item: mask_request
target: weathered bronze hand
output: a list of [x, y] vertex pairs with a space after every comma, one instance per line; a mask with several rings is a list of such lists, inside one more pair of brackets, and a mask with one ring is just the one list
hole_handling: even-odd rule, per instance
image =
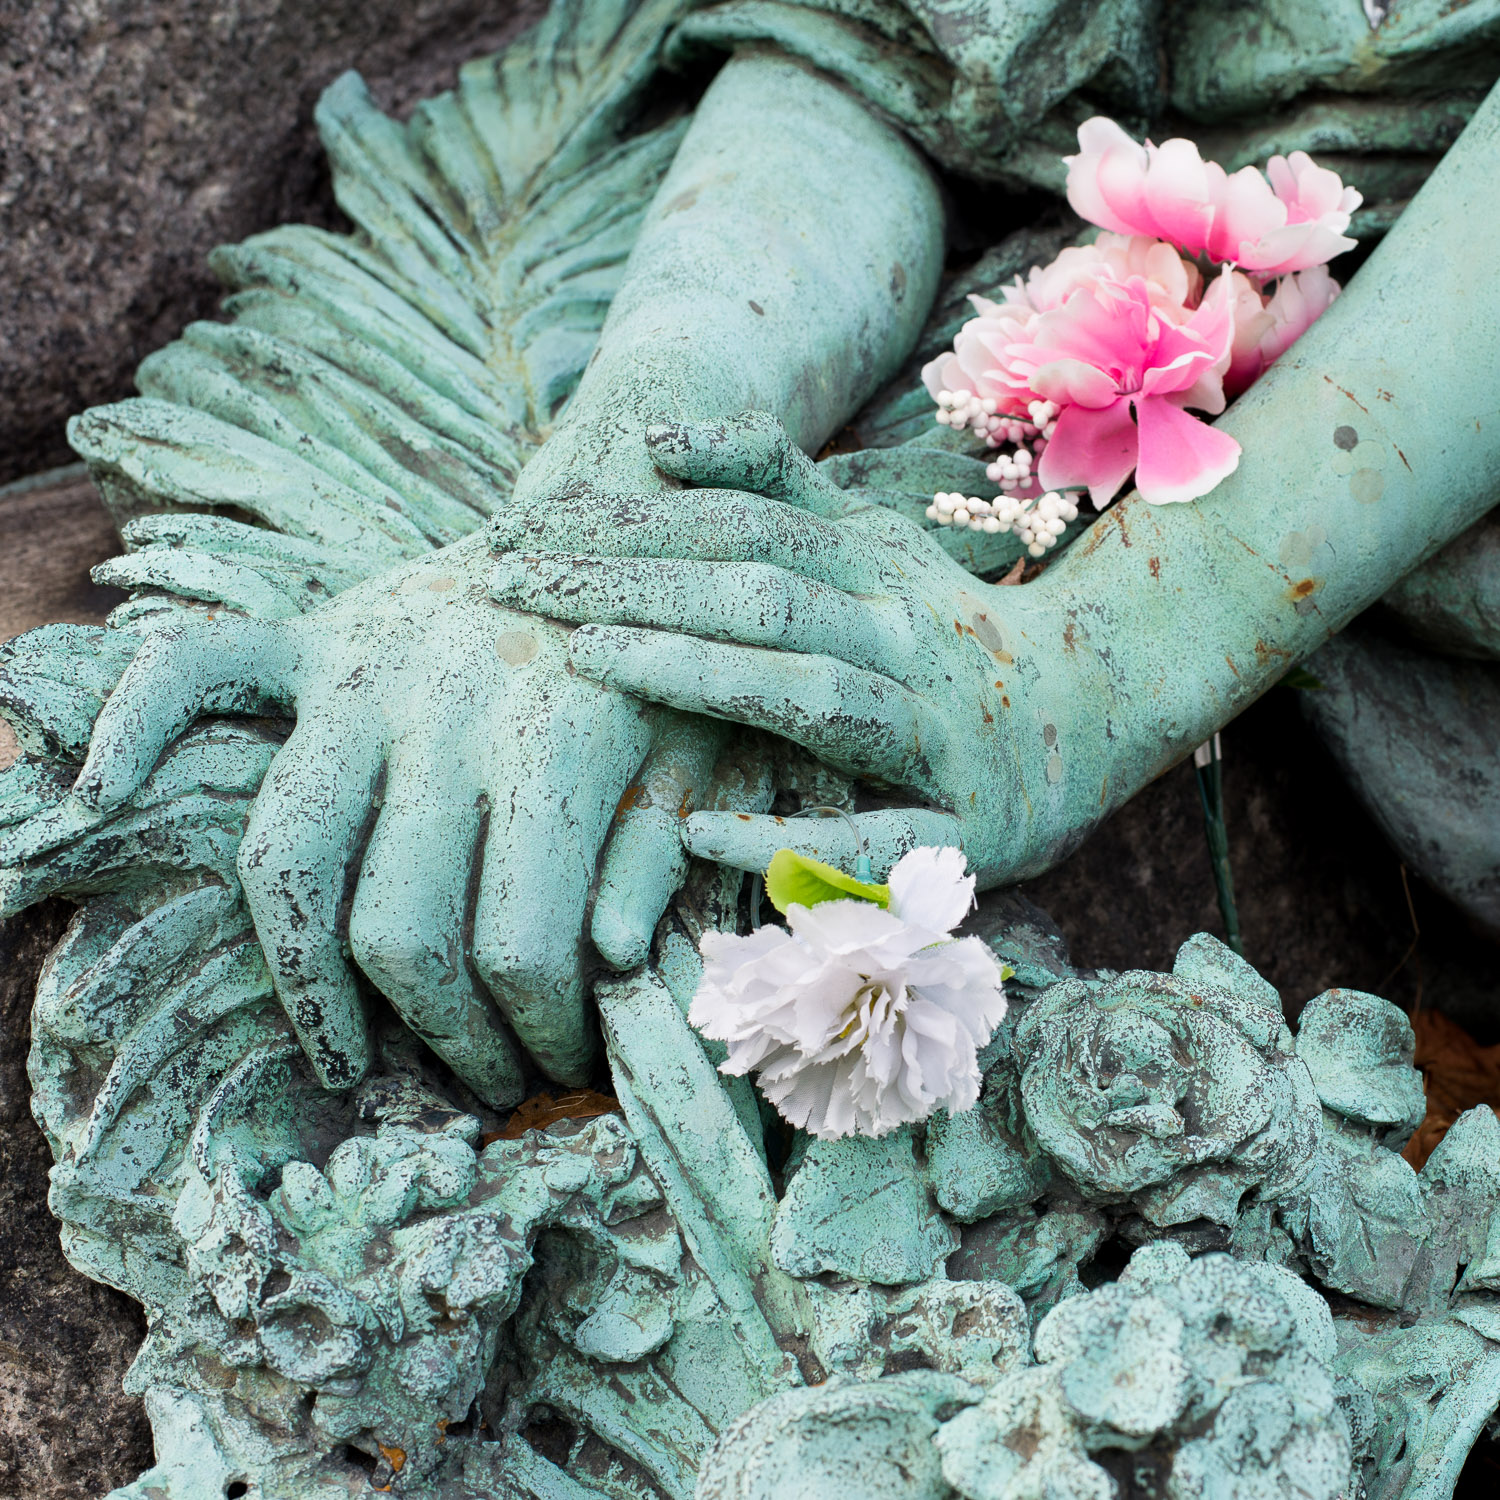
[[660, 712], [570, 672], [563, 628], [494, 607], [482, 586], [488, 557], [478, 537], [351, 589], [311, 615], [284, 621], [221, 620], [160, 630], [144, 645], [101, 714], [76, 795], [105, 808], [128, 797], [173, 738], [203, 712], [293, 712], [298, 722], [260, 789], [239, 855], [238, 869], [280, 997], [321, 1078], [335, 1087], [356, 1081], [369, 1059], [363, 1010], [345, 948], [416, 1030], [486, 1101], [503, 1104], [517, 1099], [521, 1072], [499, 1012], [546, 1073], [572, 1083], [587, 1077], [591, 1050], [581, 937], [590, 890], [617, 804], [632, 779], [653, 774], [645, 762]]
[[[1019, 588], [988, 587], [965, 574], [915, 525], [877, 508], [850, 509], [798, 466], [791, 442], [768, 439], [764, 422], [661, 431], [652, 438], [656, 464], [690, 484], [732, 488], [613, 500], [580, 517], [508, 516], [505, 540], [526, 551], [493, 581], [503, 600], [590, 625], [574, 634], [569, 653], [579, 671], [626, 691], [788, 736], [840, 768], [908, 791], [948, 815], [985, 883], [1020, 878], [1049, 867], [1127, 797], [1184, 755], [1493, 503], [1495, 341], [1474, 341], [1473, 328], [1500, 324], [1494, 247], [1467, 241], [1467, 182], [1493, 168], [1500, 95], [1494, 95], [1338, 304], [1222, 421], [1245, 449], [1240, 470], [1199, 503], [1153, 507], [1128, 496], [1038, 582]], [[686, 830], [693, 851], [756, 869], [783, 843], [848, 859], [850, 837], [834, 825], [790, 827], [775, 819], [698, 815]], [[945, 825], [930, 812], [868, 815], [870, 852], [887, 861], [915, 838], [943, 837]], [[1463, 243], [1471, 268], [1462, 295], [1431, 272]], [[781, 505], [744, 492], [783, 472]]]
[[[78, 795], [101, 806], [127, 798], [174, 737], [200, 713], [295, 711], [298, 723], [259, 796], [238, 864], [280, 994], [324, 1082], [344, 1086], [363, 1072], [367, 1047], [355, 981], [343, 952], [344, 903], [353, 957], [425, 1038], [489, 1100], [512, 1097], [520, 1074], [486, 987], [545, 1072], [572, 1083], [588, 1074], [592, 1031], [584, 996], [585, 935], [615, 967], [636, 965], [685, 866], [679, 814], [703, 805], [723, 734], [575, 675], [560, 626], [498, 610], [484, 592], [484, 543], [476, 536], [362, 583], [302, 618], [168, 628], [144, 646], [100, 718]], [[772, 404], [801, 442], [815, 447], [890, 375], [914, 341], [937, 279], [942, 217], [929, 171], [911, 147], [834, 86], [785, 61], [749, 57], [725, 68], [705, 98], [650, 212], [592, 362], [559, 427], [518, 481], [512, 503], [521, 513], [589, 511], [607, 494], [665, 486], [641, 439], [654, 420], [720, 417], [748, 403]], [[738, 150], [744, 117], [775, 105], [755, 160]], [[842, 160], [806, 155], [812, 128], [841, 143]], [[833, 195], [851, 160], [863, 162], [860, 194]]]

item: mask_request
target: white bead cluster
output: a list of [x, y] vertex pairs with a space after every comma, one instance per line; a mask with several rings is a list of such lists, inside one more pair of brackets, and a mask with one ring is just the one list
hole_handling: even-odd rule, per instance
[[1069, 492], [1048, 491], [1039, 497], [1021, 499], [1004, 493], [990, 501], [955, 493], [938, 492], [925, 512], [926, 516], [942, 525], [962, 527], [992, 535], [1008, 529], [1024, 542], [1031, 557], [1040, 557], [1057, 542], [1069, 523], [1077, 518], [1079, 510], [1076, 496]]
[[997, 402], [991, 398], [982, 398], [972, 392], [940, 390], [937, 395], [935, 419], [938, 424], [961, 430], [970, 427], [992, 447], [1003, 443], [1020, 444], [1037, 435], [1038, 430], [1035, 425], [1013, 416], [997, 412]]

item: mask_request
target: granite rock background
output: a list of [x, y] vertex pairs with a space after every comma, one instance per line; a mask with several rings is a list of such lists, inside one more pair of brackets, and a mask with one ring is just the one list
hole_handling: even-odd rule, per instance
[[541, 0], [0, 0], [0, 483], [67, 461], [64, 421], [82, 407], [131, 394], [131, 372], [144, 355], [214, 308], [218, 291], [204, 261], [212, 247], [288, 221], [339, 223], [311, 118], [318, 93], [347, 67], [361, 70], [382, 107], [399, 112], [452, 83], [459, 63], [493, 49], [542, 10]]

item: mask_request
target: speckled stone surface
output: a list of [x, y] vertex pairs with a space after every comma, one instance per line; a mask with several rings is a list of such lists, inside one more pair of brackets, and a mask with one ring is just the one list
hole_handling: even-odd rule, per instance
[[72, 908], [55, 901], [0, 924], [0, 1211], [6, 1227], [0, 1238], [0, 1491], [10, 1500], [92, 1500], [150, 1465], [151, 1439], [141, 1400], [123, 1395], [121, 1381], [145, 1334], [145, 1317], [139, 1305], [122, 1294], [78, 1275], [62, 1258], [56, 1220], [44, 1209], [51, 1155], [31, 1116], [25, 1064], [29, 1033], [28, 1017], [38, 967], [65, 927]]
[[213, 246], [286, 221], [337, 223], [311, 112], [319, 92], [346, 67], [360, 68], [383, 104], [398, 111], [450, 84], [458, 64], [498, 45], [542, 10], [535, 0], [241, 0], [4, 0], [0, 5], [0, 372], [0, 483], [69, 459], [62, 424], [85, 406], [131, 393], [131, 372], [142, 357], [214, 307], [219, 292], [205, 260]]

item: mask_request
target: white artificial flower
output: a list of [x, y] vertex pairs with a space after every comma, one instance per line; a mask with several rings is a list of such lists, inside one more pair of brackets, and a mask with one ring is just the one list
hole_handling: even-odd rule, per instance
[[786, 911], [790, 930], [769, 926], [747, 936], [706, 932], [700, 944], [706, 966], [688, 1018], [704, 1035], [728, 1042], [729, 1056], [720, 1071], [740, 1075], [758, 1069], [760, 1090], [790, 1122], [822, 1138], [878, 1136], [943, 1109], [957, 1113], [977, 1102], [981, 1081], [976, 1055], [1006, 1012], [1000, 964], [986, 944], [974, 936], [955, 940], [949, 936], [973, 904], [975, 880], [956, 848], [917, 848], [900, 860], [889, 875], [889, 908], [858, 899], [831, 900], [809, 907], [793, 904]]

